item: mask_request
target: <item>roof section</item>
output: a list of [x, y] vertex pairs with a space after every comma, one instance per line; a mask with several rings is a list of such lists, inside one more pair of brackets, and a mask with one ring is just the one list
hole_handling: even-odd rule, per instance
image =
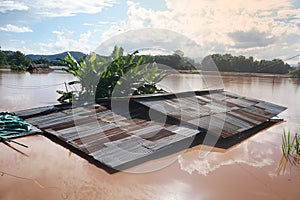
[[[218, 90], [216, 91], [203, 91], [141, 97], [132, 97], [130, 100], [130, 109], [126, 110], [111, 109], [112, 105], [110, 101], [106, 100], [100, 100], [98, 104], [92, 104], [77, 106], [73, 108], [70, 106], [56, 106], [44, 108], [37, 108], [16, 113], [30, 123], [42, 130], [46, 136], [80, 153], [84, 154], [84, 158], [90, 158], [113, 169], [120, 170], [154, 158], [158, 155], [171, 149], [176, 151], [185, 149], [194, 144], [200, 144], [207, 133], [214, 135], [219, 140], [227, 141], [235, 136], [245, 138], [244, 133], [248, 136], [255, 133], [258, 127], [271, 121], [269, 120], [287, 108], [281, 106], [255, 99], [245, 97]], [[231, 141], [230, 145], [225, 145], [227, 148], [233, 144]], [[122, 97], [118, 101], [122, 102]]]

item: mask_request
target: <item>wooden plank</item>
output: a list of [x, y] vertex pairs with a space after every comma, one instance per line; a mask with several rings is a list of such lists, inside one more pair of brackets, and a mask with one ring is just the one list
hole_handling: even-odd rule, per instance
[[[68, 115], [70, 116], [66, 116], [61, 119], [55, 119], [47, 121], [48, 120], [44, 121], [41, 122], [40, 124], [39, 122], [37, 126], [42, 129], [47, 128], [55, 127], [58, 131], [58, 127], [61, 125], [70, 123], [74, 124], [74, 119], [72, 115]], [[81, 118], [87, 118], [83, 116], [82, 116]]]
[[[226, 112], [225, 123], [229, 123], [238, 127], [241, 127], [236, 131], [239, 132], [249, 129], [253, 127], [253, 124], [235, 117], [232, 115], [230, 115], [227, 113]], [[219, 118], [219, 114], [215, 115], [214, 116], [218, 118]], [[222, 118], [225, 116], [220, 116], [220, 118]]]
[[237, 113], [233, 111], [229, 111], [231, 112], [227, 112], [226, 115], [231, 116], [244, 122], [251, 125], [253, 127], [261, 123], [261, 121], [250, 119], [252, 118], [247, 118], [247, 117]]
[[76, 120], [76, 123], [74, 120], [66, 121], [68, 120], [64, 121], [63, 121], [60, 123], [48, 125], [46, 124], [42, 127], [44, 128], [52, 128], [54, 130], [59, 130], [68, 128], [76, 126], [87, 123], [95, 121], [96, 119], [92, 117], [83, 117], [81, 118]]
[[44, 128], [44, 125], [49, 125], [50, 127], [52, 123], [54, 125], [60, 123], [67, 120], [73, 120], [73, 116], [71, 115], [67, 115], [65, 114], [61, 116], [57, 115], [52, 117], [52, 118], [40, 120], [41, 121], [34, 121], [33, 124], [37, 124], [39, 127]]
[[161, 125], [156, 125], [152, 123], [148, 123], [146, 126], [142, 127], [139, 127], [141, 128], [128, 132], [132, 135], [141, 136], [141, 135], [145, 135], [154, 131], [154, 132], [157, 131], [158, 131], [163, 128], [162, 127]]
[[49, 120], [55, 119], [59, 119], [59, 118], [67, 116], [65, 113], [60, 112], [58, 112], [53, 113], [45, 115], [33, 117], [26, 119], [26, 121], [32, 124], [39, 124], [45, 122]]
[[[163, 100], [159, 101], [156, 101], [152, 103], [156, 106], [164, 107], [162, 108], [168, 113], [174, 111], [178, 109], [177, 104], [172, 101], [167, 99], [168, 100], [162, 101]], [[153, 109], [153, 105], [147, 105], [152, 109]]]
[[97, 151], [90, 154], [92, 156], [96, 159], [114, 168], [121, 165], [125, 163], [127, 163], [151, 154], [153, 152], [150, 150], [141, 145], [146, 143], [147, 141], [139, 137], [134, 136], [130, 136], [132, 137], [122, 139], [119, 141], [110, 143], [105, 145], [105, 147]]
[[221, 93], [216, 93], [204, 95], [202, 96], [207, 96], [209, 98], [213, 101], [223, 101], [227, 99], [228, 98], [230, 97], [227, 96], [223, 92]]
[[227, 100], [221, 101], [217, 100], [213, 100], [211, 104], [216, 105], [214, 106], [219, 106], [225, 108], [226, 108], [227, 111], [238, 109], [240, 109], [240, 106], [237, 105], [233, 103], [229, 102], [225, 101]]
[[[139, 159], [147, 156], [153, 153], [148, 149], [144, 147], [138, 147], [134, 150], [137, 151], [142, 152], [143, 149], [146, 152], [144, 153], [134, 153], [126, 150], [120, 149], [118, 149], [120, 151], [114, 152], [111, 154], [106, 153], [105, 156], [101, 157], [95, 157], [95, 159], [99, 160], [104, 163], [108, 166], [114, 169], [117, 169], [122, 170], [121, 166], [125, 164], [133, 162]], [[102, 148], [106, 150], [106, 152], [111, 152], [111, 149], [116, 149], [118, 148], [112, 147], [108, 147], [110, 148]]]
[[104, 145], [105, 142], [98, 142], [100, 143], [95, 143], [97, 144], [93, 145], [92, 144], [87, 147], [86, 145], [82, 145], [77, 148], [80, 150], [86, 152], [86, 154], [91, 154], [97, 151], [99, 151], [107, 146]]
[[211, 99], [208, 95], [205, 95], [201, 96], [196, 96], [196, 97], [199, 101], [200, 102], [204, 105], [204, 104], [208, 104], [211, 103], [212, 100]]
[[54, 108], [54, 106], [48, 106], [44, 107], [41, 107], [29, 109], [26, 110], [16, 111], [15, 114], [22, 118], [27, 118], [29, 116], [38, 114], [45, 111], [50, 110]]
[[250, 106], [252, 107], [247, 107], [240, 110], [242, 110], [252, 114], [258, 117], [261, 117], [266, 119], [267, 120], [275, 116], [275, 115], [265, 110], [260, 109], [254, 106]]
[[226, 103], [227, 102], [234, 104], [239, 107], [242, 108], [248, 107], [256, 104], [253, 102], [248, 101], [242, 98], [238, 98], [234, 99], [235, 98], [229, 98], [231, 99], [226, 99]]
[[111, 126], [111, 127], [115, 126], [113, 124], [103, 123], [99, 123], [97, 122], [99, 121], [95, 122], [79, 125], [75, 127], [71, 127], [66, 129], [59, 130], [59, 131], [61, 134], [60, 136], [66, 140], [69, 141], [77, 139], [79, 137], [85, 137], [93, 134], [100, 133], [108, 127], [106, 126]]
[[74, 140], [72, 141], [79, 142], [81, 145], [81, 142], [88, 143], [98, 139], [113, 137], [115, 135], [119, 135], [117, 134], [124, 132], [118, 127], [117, 127], [113, 124], [107, 124], [104, 129], [101, 129], [101, 128], [96, 130], [92, 130], [92, 131], [88, 133], [90, 134], [86, 134], [77, 139], [76, 141]]
[[287, 109], [286, 107], [281, 106], [277, 105], [267, 102], [262, 101], [264, 102], [259, 102], [259, 103], [255, 105], [255, 107], [263, 109], [267, 111], [268, 112], [273, 113], [271, 114], [276, 115]]
[[194, 108], [191, 106], [195, 106], [199, 107], [202, 105], [206, 104], [207, 103], [200, 100], [195, 96], [191, 97], [181, 98], [178, 98], [178, 104], [180, 107], [187, 108]]
[[87, 150], [91, 153], [98, 151], [106, 146], [105, 145], [105, 144], [122, 139], [123, 139], [131, 136], [124, 132], [121, 132], [112, 136], [106, 137], [101, 137], [97, 138], [97, 137], [93, 140], [89, 142], [83, 141], [80, 143], [73, 141], [74, 142], [79, 145], [79, 148], [83, 148]]
[[260, 123], [256, 123], [259, 124], [268, 120], [269, 118], [265, 116], [259, 115], [255, 113], [251, 112], [248, 109], [247, 111], [244, 107], [244, 109], [234, 110], [234, 113], [236, 113], [240, 115], [245, 117], [254, 121], [258, 121]]
[[248, 97], [242, 97], [246, 100], [252, 102], [256, 104], [262, 101], [260, 101], [260, 100]]
[[233, 93], [227, 91], [223, 91], [223, 94], [227, 97], [236, 99], [239, 98], [243, 98], [243, 96]]
[[153, 152], [168, 148], [174, 144], [182, 140], [186, 139], [187, 138], [183, 136], [178, 134], [174, 134], [176, 135], [171, 135], [167, 137], [163, 138], [159, 140], [154, 143], [149, 143], [142, 145], [148, 149], [152, 150]]
[[180, 126], [175, 125], [171, 126], [165, 129], [168, 130], [176, 134], [183, 135], [181, 136], [187, 137], [191, 137], [197, 135], [199, 132], [200, 134], [200, 131], [195, 129], [190, 128], [181, 126]]
[[219, 106], [218, 104], [210, 103], [212, 104], [207, 104], [202, 107], [209, 109], [207, 110], [211, 111], [209, 112], [210, 114], [223, 113], [227, 111], [228, 109], [228, 107], [224, 106]]
[[142, 138], [153, 142], [155, 141], [171, 135], [172, 135], [176, 134], [172, 132], [165, 129], [161, 129], [158, 131], [153, 131], [149, 133], [141, 135]]
[[110, 152], [112, 148], [119, 150], [114, 152], [110, 154], [106, 154], [98, 159], [103, 160], [108, 166], [112, 166], [113, 168], [117, 168], [125, 163], [133, 162], [134, 161], [140, 158], [142, 158], [149, 155], [153, 153], [151, 150], [143, 146], [127, 146], [131, 148], [129, 149], [124, 149], [113, 146], [111, 147], [107, 147], [109, 150]]
[[[118, 124], [122, 130], [126, 131], [130, 134], [137, 134], [141, 132], [143, 131], [140, 131], [146, 127], [150, 126], [151, 124], [155, 124], [155, 122], [151, 121], [147, 121], [143, 119], [136, 118], [132, 118], [134, 119], [122, 121], [121, 125], [119, 122]], [[122, 123], [126, 124], [122, 126]]]
[[221, 137], [226, 138], [235, 134], [236, 134], [241, 127], [239, 125], [231, 123], [230, 121], [226, 121], [226, 113], [223, 117], [223, 114], [219, 114], [215, 115], [212, 115], [212, 124], [217, 127], [222, 128], [222, 130]]
[[139, 146], [150, 143], [154, 143], [150, 141], [142, 138], [138, 136], [132, 135], [131, 134], [128, 138], [124, 138], [117, 141], [110, 141], [104, 144], [107, 146], [112, 145], [120, 145], [120, 143], [122, 148], [122, 144], [126, 144], [124, 145], [131, 144], [133, 146]]
[[232, 124], [221, 119], [220, 120], [220, 116], [217, 117], [213, 115], [205, 117], [188, 121], [190, 123], [201, 128], [206, 130], [210, 130], [211, 134], [213, 131], [217, 134], [221, 133], [221, 135], [224, 139], [225, 138], [237, 133], [237, 130], [241, 127]]
[[169, 116], [170, 116], [178, 120], [185, 121], [187, 121], [193, 119], [198, 118], [200, 117], [199, 113], [194, 113], [192, 112], [188, 113], [182, 110], [183, 111], [179, 110], [178, 111], [170, 113], [169, 112]]

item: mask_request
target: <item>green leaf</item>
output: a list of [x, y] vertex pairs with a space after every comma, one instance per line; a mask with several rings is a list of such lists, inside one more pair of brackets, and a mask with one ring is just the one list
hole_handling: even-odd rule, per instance
[[64, 94], [64, 91], [58, 90], [56, 92], [61, 95]]
[[89, 61], [90, 63], [94, 63], [96, 59], [96, 54], [94, 53], [93, 52], [90, 56]]

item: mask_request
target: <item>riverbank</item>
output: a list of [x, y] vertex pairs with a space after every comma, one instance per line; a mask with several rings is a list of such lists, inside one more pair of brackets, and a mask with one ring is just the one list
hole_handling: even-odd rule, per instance
[[10, 66], [8, 65], [4, 66], [0, 66], [0, 69], [10, 69]]
[[216, 75], [216, 73], [218, 73], [222, 76], [236, 76], [253, 77], [269, 77], [286, 78], [290, 78], [290, 76], [286, 74], [278, 74], [262, 73], [258, 73], [240, 72], [220, 72], [210, 71], [192, 70], [178, 70], [179, 73], [184, 74], [194, 74], [211, 75]]

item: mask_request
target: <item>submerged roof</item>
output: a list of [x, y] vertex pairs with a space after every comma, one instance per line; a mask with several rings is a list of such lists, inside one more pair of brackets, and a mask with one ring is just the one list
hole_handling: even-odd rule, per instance
[[287, 108], [263, 101], [245, 97], [219, 90], [214, 91], [204, 91], [140, 97], [130, 98], [129, 109], [123, 108], [122, 103], [128, 101], [124, 98], [116, 99], [114, 105], [121, 105], [113, 108], [113, 103], [107, 100], [100, 101], [96, 104], [72, 106], [55, 106], [31, 109], [17, 112], [19, 116], [43, 131], [46, 136], [82, 154], [87, 158], [91, 158], [113, 169], [120, 170], [153, 158], [157, 155], [173, 148], [177, 150], [187, 148], [193, 144], [200, 144], [207, 133], [216, 137], [218, 141], [228, 141], [226, 148], [234, 144], [230, 139], [235, 138], [237, 142], [256, 132], [258, 127], [270, 122], [271, 119]]

